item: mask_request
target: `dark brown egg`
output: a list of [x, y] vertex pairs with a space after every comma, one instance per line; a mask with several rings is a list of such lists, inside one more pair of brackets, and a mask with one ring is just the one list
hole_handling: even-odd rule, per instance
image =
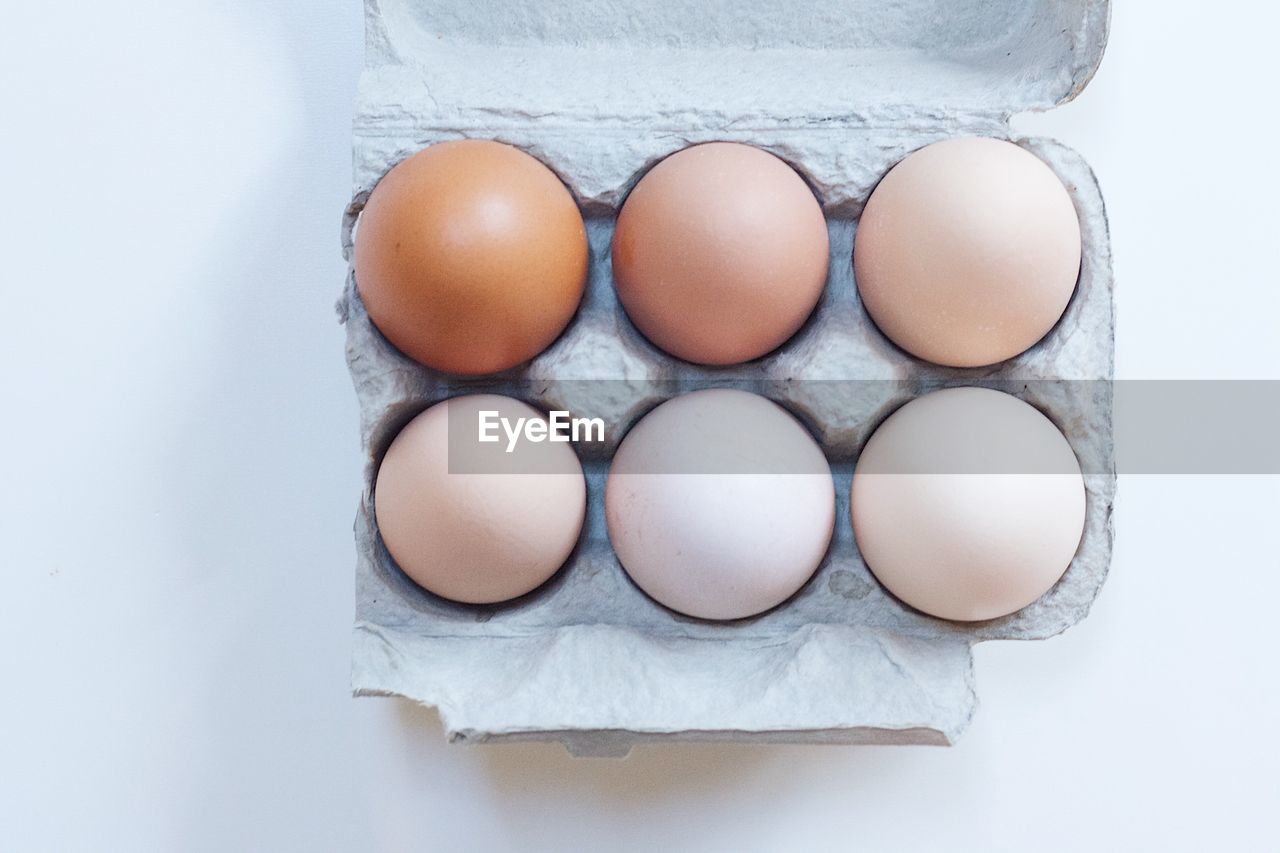
[[446, 373], [477, 375], [498, 372], [526, 362], [548, 347], [569, 323], [581, 299], [587, 276], [589, 248], [583, 219], [569, 190], [543, 163], [513, 147], [492, 141], [462, 140], [435, 144], [395, 166], [377, 185], [361, 215], [355, 241], [356, 284], [371, 320], [393, 345], [418, 362]]

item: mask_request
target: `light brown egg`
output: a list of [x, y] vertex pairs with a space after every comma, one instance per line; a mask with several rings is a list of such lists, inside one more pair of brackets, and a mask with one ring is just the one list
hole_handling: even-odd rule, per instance
[[659, 162], [632, 190], [618, 217], [612, 247], [613, 273], [619, 298], [632, 322], [649, 340], [668, 353], [692, 362], [714, 365], [734, 364], [757, 358], [780, 346], [800, 328], [815, 307], [825, 285], [829, 261], [828, 231], [819, 203], [802, 178], [782, 160], [760, 149], [735, 143], [708, 143], [684, 149]]
[[966, 387], [940, 390], [911, 401], [893, 413], [874, 433], [860, 454], [852, 484], [851, 513], [857, 545], [869, 568], [887, 589], [911, 607], [945, 619], [971, 621], [1001, 617], [1028, 606], [1054, 586], [1071, 562], [1082, 538], [1086, 509], [1086, 495], [1079, 463], [1068, 441], [1051, 421], [1032, 406], [1008, 394], [986, 388]]
[[483, 139], [437, 143], [396, 165], [375, 187], [360, 217], [355, 242], [355, 281], [371, 320], [393, 345], [418, 362], [444, 372], [465, 375], [491, 374], [526, 362], [548, 347], [569, 323], [581, 299], [587, 276], [589, 251], [583, 219], [570, 192], [553, 172], [535, 158], [511, 146]]
[[465, 603], [493, 603], [524, 595], [544, 583], [562, 566], [576, 544], [585, 518], [586, 488], [581, 466], [570, 444], [518, 442], [511, 453], [504, 435], [495, 443], [479, 443], [479, 417], [489, 411], [515, 425], [519, 417], [547, 422], [544, 415], [519, 400], [497, 395], [470, 395], [449, 399], [426, 410], [402, 429], [386, 452], [377, 475], [374, 492], [376, 524], [390, 554], [407, 577], [438, 596]]
[[1076, 286], [1081, 260], [1081, 234], [1077, 215], [1068, 192], [1054, 172], [1037, 157], [1012, 143], [988, 138], [960, 138], [932, 144], [908, 156], [884, 177], [870, 198], [858, 224], [853, 255], [858, 291], [870, 316], [887, 337], [913, 355], [940, 365], [974, 367], [996, 363], [1020, 354], [1045, 336], [1060, 318]]

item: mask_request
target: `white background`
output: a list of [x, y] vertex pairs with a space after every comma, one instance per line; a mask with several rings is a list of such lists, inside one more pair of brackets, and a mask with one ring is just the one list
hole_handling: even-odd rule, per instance
[[[1089, 619], [1060, 638], [1038, 644], [985, 644], [976, 651], [982, 708], [955, 749], [703, 746], [638, 748], [627, 761], [570, 759], [560, 746], [447, 747], [436, 716], [399, 701], [348, 697], [353, 555], [351, 524], [360, 486], [357, 415], [333, 308], [344, 274], [337, 225], [349, 192], [350, 119], [363, 39], [358, 0], [6, 3], [0, 23], [3, 290], [0, 556], [0, 848], [18, 851], [381, 851], [512, 848], [987, 850], [1275, 850], [1280, 786], [1280, 682], [1274, 612], [1280, 589], [1280, 482], [1275, 478], [1123, 477], [1112, 575]], [[1280, 18], [1269, 3], [1117, 2], [1110, 51], [1088, 92], [1054, 114], [1019, 118], [1018, 129], [1061, 137], [1091, 160], [1110, 206], [1118, 282], [1118, 374], [1131, 378], [1280, 378], [1275, 34]]]

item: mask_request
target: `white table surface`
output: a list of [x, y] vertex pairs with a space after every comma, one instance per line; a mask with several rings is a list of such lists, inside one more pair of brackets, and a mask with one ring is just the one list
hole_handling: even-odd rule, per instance
[[[351, 524], [359, 488], [357, 416], [332, 305], [343, 281], [337, 225], [350, 188], [350, 125], [363, 31], [358, 0], [121, 0], [8, 4], [0, 28], [0, 163], [3, 170], [3, 408], [0, 416], [4, 593], [0, 594], [0, 848], [18, 851], [380, 851], [549, 847], [556, 849], [1275, 850], [1280, 783], [1280, 675], [1274, 605], [1280, 593], [1280, 478], [1127, 476], [1120, 481], [1113, 573], [1089, 619], [1062, 637], [1041, 643], [980, 645], [976, 656], [982, 707], [955, 749], [703, 746], [637, 748], [629, 760], [572, 760], [560, 746], [448, 747], [436, 716], [400, 701], [348, 697], [353, 555]], [[1054, 135], [1080, 150], [1097, 170], [1111, 213], [1118, 286], [1118, 375], [1129, 378], [1280, 378], [1275, 33], [1280, 16], [1265, 3], [1117, 2], [1109, 54], [1085, 95], [1051, 114], [1017, 118], [1018, 130]]]

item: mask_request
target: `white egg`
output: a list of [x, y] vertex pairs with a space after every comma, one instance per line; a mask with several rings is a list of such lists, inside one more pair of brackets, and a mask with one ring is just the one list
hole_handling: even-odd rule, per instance
[[707, 389], [671, 399], [652, 411], [630, 431], [615, 454], [606, 488], [606, 511], [610, 540], [623, 567], [642, 590], [667, 607], [691, 616], [717, 620], [745, 618], [769, 609], [793, 596], [819, 567], [831, 540], [835, 513], [834, 487], [827, 459], [804, 427], [782, 408], [762, 397], [735, 389]]

